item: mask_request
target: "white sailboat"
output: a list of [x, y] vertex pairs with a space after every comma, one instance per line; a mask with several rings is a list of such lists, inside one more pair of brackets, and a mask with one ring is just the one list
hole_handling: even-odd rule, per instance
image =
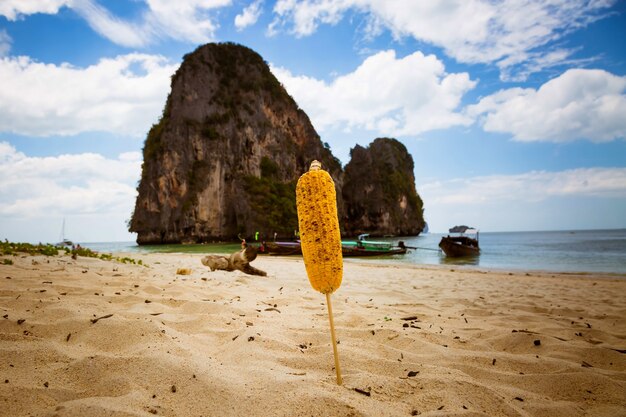
[[58, 246], [68, 246], [68, 247], [73, 245], [73, 243], [72, 241], [65, 238], [65, 217], [63, 220], [61, 234], [60, 238], [60, 242], [55, 245]]

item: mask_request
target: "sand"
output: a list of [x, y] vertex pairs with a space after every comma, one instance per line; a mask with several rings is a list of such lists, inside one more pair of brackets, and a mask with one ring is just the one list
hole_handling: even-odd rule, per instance
[[[344, 385], [336, 384], [325, 297], [310, 288], [301, 258], [260, 257], [252, 264], [268, 272], [268, 277], [247, 276], [241, 272], [211, 271], [199, 263], [202, 255], [180, 254], [130, 254], [148, 267], [90, 258], [11, 256], [14, 265], [0, 265], [0, 416], [8, 416], [486, 416], [626, 416], [626, 276], [614, 276], [488, 271], [446, 267], [402, 266], [346, 261], [343, 285], [332, 297]], [[178, 268], [190, 268], [191, 275], [176, 275]]]

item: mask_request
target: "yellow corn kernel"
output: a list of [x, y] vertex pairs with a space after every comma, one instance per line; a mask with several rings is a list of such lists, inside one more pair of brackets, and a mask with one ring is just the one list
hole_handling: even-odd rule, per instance
[[341, 240], [337, 211], [335, 184], [328, 172], [321, 169], [321, 164], [317, 161], [313, 161], [309, 171], [299, 178], [296, 189], [296, 201], [302, 252], [309, 281], [314, 289], [325, 294], [329, 294], [340, 288], [343, 272], [343, 266]]

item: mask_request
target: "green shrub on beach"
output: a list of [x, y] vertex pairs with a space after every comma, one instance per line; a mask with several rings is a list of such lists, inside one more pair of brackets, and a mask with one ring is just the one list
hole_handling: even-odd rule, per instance
[[107, 253], [102, 253], [104, 254], [100, 254], [100, 259], [105, 260], [113, 260], [113, 259], [112, 255]]
[[136, 260], [132, 258], [127, 257], [119, 258], [121, 257], [116, 257], [115, 260], [122, 263], [127, 263], [134, 264], [143, 265], [142, 261], [140, 260]]
[[[61, 249], [67, 254], [71, 254], [74, 258], [78, 256], [95, 258], [107, 261], [116, 261], [122, 263], [128, 263], [146, 266], [142, 261], [127, 257], [114, 257], [110, 254], [104, 253], [101, 254], [90, 249], [81, 247], [72, 249], [65, 247], [60, 247], [49, 244], [39, 244], [35, 245], [28, 243], [18, 243], [10, 242], [6, 239], [0, 243], [0, 255], [15, 255], [18, 253], [25, 253], [33, 255], [58, 256]], [[3, 259], [2, 263], [5, 265], [13, 265], [12, 259]]]
[[0, 252], [4, 255], [12, 255], [18, 253], [27, 253], [31, 255], [37, 255], [54, 256], [58, 255], [58, 248], [50, 244], [40, 244], [35, 245], [28, 243], [19, 243], [9, 242], [6, 238], [4, 242], [0, 242]]
[[132, 258], [128, 257], [113, 257], [113, 254], [103, 253], [101, 254], [90, 249], [86, 248], [78, 248], [71, 251], [73, 256], [91, 257], [107, 261], [114, 261], [126, 264], [126, 263], [140, 265], [145, 266], [141, 260], [136, 260]]
[[73, 255], [85, 257], [99, 258], [100, 256], [101, 255], [96, 252], [91, 250], [92, 249], [79, 247], [80, 248], [75, 248], [71, 250], [71, 254]]

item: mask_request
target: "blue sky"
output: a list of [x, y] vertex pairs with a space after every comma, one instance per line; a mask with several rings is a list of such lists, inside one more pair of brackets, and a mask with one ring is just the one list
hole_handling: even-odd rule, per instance
[[81, 242], [135, 240], [125, 227], [133, 209], [141, 164], [141, 150], [148, 128], [159, 119], [168, 93], [170, 78], [186, 53], [207, 42], [233, 41], [255, 49], [270, 65], [273, 72], [308, 115], [322, 139], [345, 164], [355, 144], [366, 146], [376, 137], [394, 137], [402, 141], [415, 159], [416, 188], [425, 202], [425, 216], [432, 231], [444, 231], [456, 224], [470, 224], [484, 231], [626, 228], [626, 2], [609, 0], [459, 0], [455, 1], [413, 0], [244, 0], [1, 0], [0, 11], [0, 238], [16, 241], [57, 241], [66, 218], [65, 236]]

